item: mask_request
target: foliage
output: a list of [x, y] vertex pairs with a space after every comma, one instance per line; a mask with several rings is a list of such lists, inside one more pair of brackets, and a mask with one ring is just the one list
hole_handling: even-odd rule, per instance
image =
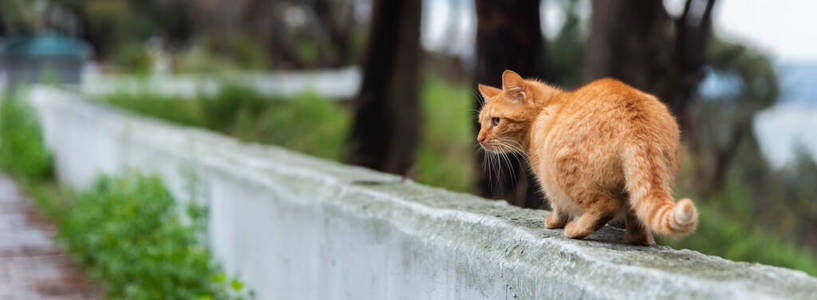
[[6, 34], [1, 30], [7, 30], [11, 33], [32, 33], [36, 28], [37, 23], [36, 4], [34, 1], [24, 0], [5, 0], [0, 2], [0, 34]]
[[339, 160], [343, 157], [343, 144], [351, 119], [350, 113], [334, 101], [322, 98], [312, 93], [303, 93], [291, 99], [263, 95], [252, 89], [233, 84], [225, 84], [218, 92], [212, 95], [201, 94], [191, 99], [182, 99], [149, 94], [112, 94], [101, 100], [113, 105], [185, 125], [199, 126], [229, 134], [243, 140], [282, 145], [297, 151], [324, 158]]
[[564, 23], [556, 36], [547, 43], [547, 54], [548, 75], [552, 78], [545, 78], [551, 83], [570, 89], [579, 87], [582, 82], [581, 74], [584, 61], [584, 38], [580, 33], [581, 21], [579, 17], [579, 4], [578, 0], [562, 0], [555, 3], [563, 7], [565, 15]]
[[112, 57], [112, 61], [117, 64], [117, 66], [134, 73], [143, 74], [150, 72], [153, 66], [154, 59], [149, 50], [144, 44], [130, 43], [117, 47]]
[[[205, 226], [203, 209], [195, 206], [189, 207], [187, 211], [188, 223], [183, 220], [174, 199], [158, 177], [132, 173], [119, 177], [100, 177], [89, 189], [79, 193], [59, 221], [59, 236], [79, 263], [85, 266], [90, 277], [103, 281], [109, 295], [113, 298], [136, 299], [190, 299], [207, 296], [219, 299], [231, 297], [226, 286], [226, 278], [212, 260], [209, 251], [198, 239]], [[235, 294], [243, 292], [238, 288]]]
[[198, 107], [191, 102], [185, 101], [172, 101], [174, 98], [148, 93], [137, 96], [123, 93], [116, 93], [106, 96], [105, 100], [114, 105], [139, 113], [151, 115], [184, 125], [197, 126], [204, 126], [200, 114]]
[[473, 95], [465, 85], [461, 84], [453, 85], [437, 80], [429, 80], [425, 82], [422, 94], [422, 102], [425, 121], [422, 124], [423, 136], [418, 152], [416, 173], [418, 181], [431, 185], [443, 187], [454, 191], [471, 192], [473, 183], [473, 164], [472, 151], [474, 134], [471, 119]]
[[245, 34], [236, 34], [224, 39], [209, 37], [201, 37], [196, 39], [196, 45], [185, 51], [180, 52], [178, 58], [177, 62], [174, 66], [174, 71], [184, 73], [213, 73], [220, 74], [234, 72], [241, 70], [262, 70], [268, 65], [266, 51], [262, 44], [257, 40]]
[[23, 101], [22, 97], [8, 97], [0, 102], [0, 167], [18, 177], [36, 179], [49, 177], [52, 173], [53, 160], [51, 154], [45, 149], [41, 128], [37, 116], [29, 105]]
[[[165, 1], [143, 0], [52, 0], [45, 4], [63, 9], [71, 15], [76, 17], [82, 25], [83, 37], [93, 44], [97, 57], [103, 59], [120, 56], [114, 60], [122, 60], [124, 56], [129, 63], [138, 56], [134, 46], [147, 42], [149, 38], [161, 34], [169, 46], [177, 46], [187, 40], [192, 34], [192, 17], [189, 3], [175, 0]], [[39, 17], [47, 21], [48, 16], [44, 15]]]

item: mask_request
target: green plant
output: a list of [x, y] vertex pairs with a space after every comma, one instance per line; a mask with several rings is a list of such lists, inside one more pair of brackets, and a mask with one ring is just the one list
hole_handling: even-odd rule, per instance
[[150, 115], [173, 122], [184, 125], [195, 126], [204, 126], [199, 109], [194, 102], [188, 101], [175, 101], [177, 98], [163, 96], [156, 94], [142, 94], [115, 93], [105, 96], [104, 102], [141, 114]]
[[213, 261], [207, 248], [198, 239], [205, 226], [205, 210], [193, 205], [187, 207], [185, 220], [176, 202], [159, 178], [155, 176], [143, 176], [136, 172], [116, 177], [102, 176], [88, 189], [77, 194], [69, 207], [59, 219], [59, 237], [81, 265], [86, 266], [89, 276], [102, 281], [110, 298], [145, 299], [242, 298], [245, 293], [239, 281], [230, 282]]
[[181, 124], [203, 127], [228, 134], [243, 140], [274, 144], [319, 157], [338, 160], [343, 157], [343, 145], [351, 120], [351, 114], [336, 102], [308, 92], [302, 93], [291, 99], [265, 95], [239, 84], [223, 84], [215, 95], [201, 94], [191, 99], [185, 99], [149, 94], [133, 94], [117, 93], [106, 96], [101, 101], [123, 108]]
[[439, 80], [426, 80], [422, 93], [422, 102], [425, 121], [422, 128], [424, 135], [418, 152], [417, 163], [417, 177], [420, 182], [462, 192], [471, 192], [473, 183], [473, 162], [472, 155], [474, 135], [472, 124], [473, 100], [473, 95], [464, 84], [452, 84]]
[[154, 58], [147, 47], [143, 43], [140, 42], [136, 43], [127, 43], [118, 47], [114, 53], [112, 59], [117, 65], [123, 68], [127, 71], [143, 74], [150, 72], [154, 63]]
[[34, 180], [51, 177], [53, 168], [53, 160], [52, 156], [45, 146], [40, 124], [34, 111], [22, 98], [8, 97], [0, 102], [0, 167], [22, 180]]

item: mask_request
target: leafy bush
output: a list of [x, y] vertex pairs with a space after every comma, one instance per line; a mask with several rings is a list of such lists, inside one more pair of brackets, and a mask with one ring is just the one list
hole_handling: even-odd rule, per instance
[[224, 84], [218, 92], [212, 95], [200, 95], [192, 99], [185, 99], [148, 94], [114, 94], [106, 96], [102, 101], [130, 110], [186, 125], [198, 126], [228, 134], [243, 140], [280, 145], [298, 151], [324, 158], [339, 160], [343, 155], [343, 143], [352, 120], [350, 113], [334, 101], [323, 98], [312, 93], [303, 93], [290, 100], [262, 94], [253, 89], [234, 84]]
[[120, 67], [127, 71], [142, 74], [150, 72], [154, 63], [154, 58], [147, 47], [142, 43], [127, 43], [117, 48], [112, 57], [113, 62], [117, 64]]
[[440, 80], [430, 80], [425, 82], [422, 94], [422, 103], [425, 120], [422, 127], [424, 133], [421, 144], [418, 150], [417, 165], [417, 178], [420, 182], [462, 192], [471, 192], [473, 185], [473, 158], [472, 154], [474, 135], [472, 120], [474, 94], [465, 86], [448, 84]]
[[52, 176], [53, 162], [52, 156], [45, 147], [42, 133], [38, 118], [30, 106], [21, 99], [10, 97], [0, 101], [0, 167], [22, 180], [34, 180]]
[[226, 279], [212, 259], [208, 250], [198, 239], [204, 228], [204, 210], [194, 206], [188, 207], [186, 216], [190, 219], [184, 221], [174, 199], [158, 177], [132, 173], [119, 177], [101, 177], [88, 189], [78, 194], [68, 209], [59, 220], [59, 236], [80, 264], [86, 266], [89, 277], [103, 281], [110, 297], [129, 299], [191, 299], [200, 297], [222, 299], [241, 294], [242, 284], [234, 280], [227, 289]]
[[105, 101], [111, 104], [137, 113], [149, 115], [184, 125], [195, 126], [204, 126], [198, 107], [189, 101], [175, 101], [175, 98], [151, 94], [147, 94], [135, 95], [123, 93], [116, 93], [105, 96]]

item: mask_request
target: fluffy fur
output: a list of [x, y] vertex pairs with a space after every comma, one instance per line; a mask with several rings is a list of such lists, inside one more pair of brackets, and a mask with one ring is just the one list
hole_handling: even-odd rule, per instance
[[564, 228], [565, 235], [570, 238], [582, 238], [598, 230], [610, 220], [621, 218], [626, 221], [626, 240], [636, 244], [653, 244], [652, 232], [675, 237], [691, 233], [696, 229], [698, 217], [696, 209], [690, 199], [681, 199], [676, 203], [672, 197], [672, 186], [679, 167], [680, 153], [678, 125], [666, 106], [655, 97], [613, 79], [602, 79], [588, 84], [574, 91], [564, 91], [535, 80], [525, 80], [513, 71], [505, 71], [502, 76], [503, 89], [499, 89], [479, 84], [478, 89], [486, 101], [479, 115], [480, 131], [477, 140], [486, 151], [496, 153], [518, 152], [526, 155], [530, 165], [554, 210], [545, 220], [546, 228]]

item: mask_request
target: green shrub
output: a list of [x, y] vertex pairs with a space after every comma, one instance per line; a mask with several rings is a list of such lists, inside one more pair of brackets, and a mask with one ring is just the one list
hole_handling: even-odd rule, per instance
[[429, 80], [424, 83], [421, 100], [425, 120], [422, 124], [423, 135], [417, 158], [417, 180], [423, 183], [461, 192], [469, 192], [473, 190], [473, 160], [472, 155], [474, 135], [472, 124], [473, 103], [474, 95], [464, 84], [457, 85], [449, 84], [439, 80]]
[[[241, 113], [249, 114], [253, 117], [265, 110], [267, 106], [273, 104], [271, 99], [265, 99], [264, 96], [252, 89], [244, 86], [232, 84], [228, 84], [221, 87], [215, 95], [211, 96], [200, 96], [194, 104], [198, 105], [201, 113], [201, 120], [205, 127], [210, 129], [224, 132], [228, 132], [232, 130]], [[177, 101], [187, 101], [181, 100], [177, 99]]]
[[44, 145], [44, 140], [38, 118], [32, 108], [21, 99], [16, 99], [11, 96], [0, 102], [0, 167], [14, 175], [20, 180], [29, 181], [51, 177], [53, 168], [53, 157]]
[[119, 93], [106, 96], [102, 101], [133, 111], [185, 125], [198, 126], [225, 133], [243, 140], [280, 145], [307, 154], [329, 159], [340, 160], [343, 156], [343, 146], [351, 120], [351, 114], [336, 102], [311, 93], [303, 93], [291, 99], [283, 99], [279, 97], [264, 95], [251, 88], [235, 84], [224, 84], [218, 92], [212, 95], [199, 95], [191, 99], [186, 99], [148, 94], [125, 94]]
[[142, 74], [149, 73], [153, 67], [154, 59], [149, 50], [143, 43], [126, 43], [125, 45], [119, 46], [113, 54], [112, 59], [115, 63], [126, 71]]
[[183, 219], [174, 199], [158, 177], [132, 173], [119, 177], [101, 177], [88, 189], [77, 194], [70, 206], [59, 220], [59, 237], [81, 265], [86, 266], [89, 277], [102, 281], [110, 298], [137, 299], [160, 299], [229, 298], [242, 292], [240, 282], [234, 281], [227, 287], [227, 280], [213, 261], [207, 247], [198, 241], [205, 225], [204, 210], [194, 206], [189, 207], [186, 212], [187, 220]]
[[141, 114], [150, 115], [173, 122], [184, 125], [195, 126], [203, 126], [202, 119], [198, 107], [192, 101], [179, 101], [175, 98], [146, 93], [142, 94], [115, 93], [105, 96], [104, 102]]

